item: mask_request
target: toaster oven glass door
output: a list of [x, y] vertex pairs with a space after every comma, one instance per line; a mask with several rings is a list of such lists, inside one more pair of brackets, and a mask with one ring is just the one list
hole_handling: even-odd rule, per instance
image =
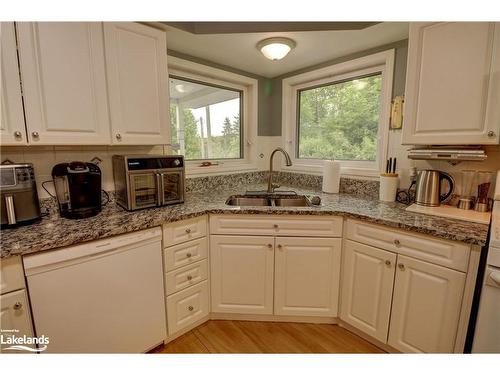
[[175, 172], [162, 173], [163, 179], [163, 199], [162, 204], [169, 204], [183, 201], [183, 193], [184, 189], [183, 184], [183, 173], [179, 171]]
[[157, 196], [157, 182], [156, 175], [151, 173], [145, 174], [133, 174], [130, 176], [131, 192], [130, 196], [132, 209], [144, 208], [148, 207], [152, 207], [156, 206], [158, 201]]

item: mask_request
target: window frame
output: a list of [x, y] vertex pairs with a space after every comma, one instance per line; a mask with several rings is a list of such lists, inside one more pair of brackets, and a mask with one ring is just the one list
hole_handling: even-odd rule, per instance
[[324, 159], [298, 158], [298, 116], [299, 112], [298, 103], [298, 94], [305, 89], [332, 84], [368, 75], [380, 73], [382, 77], [379, 118], [379, 123], [377, 139], [377, 156], [375, 161], [351, 161], [339, 160], [341, 167], [341, 175], [374, 178], [378, 178], [387, 158], [388, 148], [389, 128], [393, 81], [395, 51], [393, 49], [381, 52], [296, 75], [283, 79], [282, 86], [283, 95], [282, 100], [283, 115], [282, 122], [282, 144], [284, 149], [288, 151], [292, 159], [292, 166], [288, 167], [282, 163], [282, 170], [318, 174], [322, 174], [322, 168]]
[[[242, 98], [240, 102], [240, 117], [242, 154], [242, 158], [234, 159], [210, 159], [188, 160], [185, 162], [187, 176], [196, 176], [228, 173], [257, 170], [257, 161], [254, 149], [257, 137], [258, 81], [249, 77], [175, 57], [168, 57], [168, 69], [169, 81], [171, 76], [180, 79], [184, 79], [219, 87], [240, 91]], [[215, 164], [207, 167], [201, 167], [201, 163], [206, 161], [212, 162]]]

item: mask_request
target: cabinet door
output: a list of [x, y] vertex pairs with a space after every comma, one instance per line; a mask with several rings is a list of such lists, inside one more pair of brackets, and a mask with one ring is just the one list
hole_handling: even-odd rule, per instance
[[276, 238], [275, 263], [275, 292], [274, 311], [276, 315], [292, 315], [337, 317], [338, 311], [338, 298], [340, 277], [341, 239], [317, 238], [283, 237], [285, 238]]
[[104, 23], [107, 73], [109, 92], [112, 132], [112, 141], [116, 144], [170, 144], [169, 95], [168, 80], [166, 35], [164, 31], [136, 23], [126, 22], [122, 23]]
[[500, 23], [474, 22], [453, 22], [449, 23], [410, 23], [409, 43], [403, 135], [403, 144], [498, 144], [499, 138], [500, 108], [497, 104], [500, 100]]
[[27, 144], [26, 131], [23, 111], [17, 52], [15, 30], [13, 22], [2, 22], [0, 25], [1, 47], [1, 60], [0, 64], [1, 72], [1, 110], [0, 139], [2, 145], [22, 145]]
[[392, 296], [396, 258], [396, 254], [351, 241], [346, 240], [344, 246], [342, 276], [342, 288], [340, 318], [344, 321], [382, 342], [386, 344], [388, 331]]
[[110, 143], [110, 133], [105, 74], [102, 23], [87, 23], [41, 22], [39, 23], [17, 23], [19, 54], [29, 144], [60, 144], [77, 145]]
[[209, 313], [209, 289], [208, 282], [206, 281], [201, 283], [167, 297], [167, 309], [168, 331], [169, 335], [172, 335], [194, 323], [204, 318], [206, 318]]
[[[4, 294], [0, 296], [0, 326], [2, 330], [18, 330], [13, 336], [20, 337], [25, 335], [29, 337], [33, 337], [33, 332], [27, 296], [25, 289], [21, 289], [10, 293]], [[6, 344], [2, 344], [0, 348], [2, 353], [17, 353], [17, 350], [7, 350], [5, 349], [11, 345]], [[11, 334], [9, 333], [2, 333], [4, 340]], [[33, 348], [33, 345], [26, 345]]]
[[212, 312], [219, 312], [259, 314], [273, 314], [273, 281], [274, 259], [274, 237], [233, 236], [217, 236], [213, 235], [210, 240], [211, 288]]
[[465, 281], [465, 274], [460, 272], [407, 257], [398, 255], [390, 328], [388, 343], [393, 347], [404, 352], [447, 353], [453, 352]]

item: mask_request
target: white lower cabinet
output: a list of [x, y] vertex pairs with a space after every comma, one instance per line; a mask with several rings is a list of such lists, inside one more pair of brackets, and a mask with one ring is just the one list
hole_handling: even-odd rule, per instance
[[211, 289], [212, 312], [260, 314], [273, 314], [273, 283], [274, 261], [274, 237], [244, 236], [226, 236], [212, 235], [210, 241]]
[[[0, 296], [0, 329], [7, 331], [17, 330], [11, 334], [9, 333], [1, 333], [6, 341], [7, 337], [11, 335], [18, 337], [24, 337], [22, 336], [33, 337], [33, 331], [27, 294], [25, 289], [21, 289]], [[4, 353], [16, 353], [16, 350], [7, 350], [5, 349], [11, 345], [6, 344], [0, 346], [0, 351]], [[26, 345], [33, 348], [35, 345]]]
[[343, 241], [339, 238], [326, 238], [278, 237], [276, 241], [275, 252], [275, 276], [274, 315], [281, 315], [320, 316], [337, 317], [340, 271], [341, 245]]
[[167, 308], [168, 334], [172, 335], [200, 320], [209, 314], [209, 294], [208, 281], [205, 281], [167, 297]]
[[398, 255], [391, 319], [388, 344], [403, 352], [448, 353], [453, 352], [466, 275], [460, 272], [407, 257]]
[[346, 240], [344, 245], [341, 307], [340, 316], [342, 320], [382, 342], [386, 343], [388, 332], [395, 268], [397, 255], [393, 253], [351, 241]]

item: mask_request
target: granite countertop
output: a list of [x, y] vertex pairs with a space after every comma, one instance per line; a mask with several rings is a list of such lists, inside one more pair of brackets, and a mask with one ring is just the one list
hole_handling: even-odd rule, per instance
[[306, 215], [338, 215], [430, 235], [440, 238], [454, 240], [483, 246], [487, 240], [488, 225], [405, 212], [405, 205], [398, 203], [384, 203], [375, 199], [346, 194], [324, 194], [318, 191], [287, 186], [283, 186], [278, 190], [293, 190], [300, 194], [316, 194], [322, 197], [322, 205], [318, 207], [234, 207], [225, 205], [225, 201], [230, 195], [241, 194], [248, 190], [264, 190], [266, 186], [262, 183], [225, 189], [216, 189], [204, 194], [191, 192], [186, 193], [185, 204], [147, 209], [131, 212], [125, 210], [112, 201], [104, 207], [101, 213], [93, 217], [79, 220], [62, 219], [57, 212], [53, 212], [35, 224], [1, 231], [1, 258], [39, 252], [157, 226], [166, 223], [203, 215], [208, 213], [217, 214], [279, 214]]

